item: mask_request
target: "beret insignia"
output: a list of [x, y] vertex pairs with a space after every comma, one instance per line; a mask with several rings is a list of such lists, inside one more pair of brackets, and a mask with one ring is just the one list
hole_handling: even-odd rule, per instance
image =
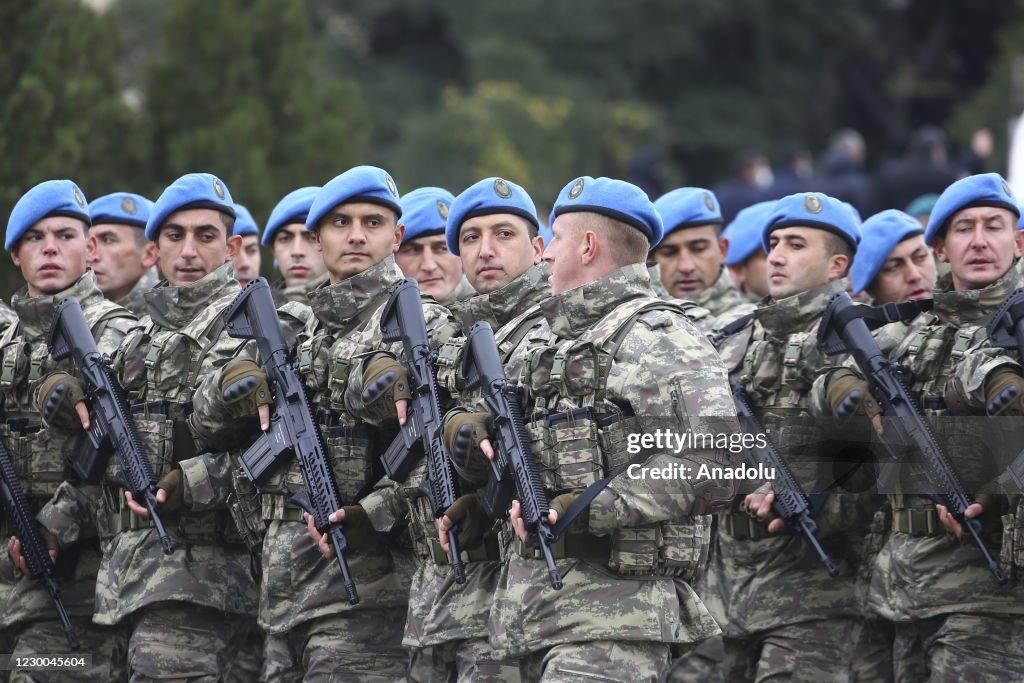
[[443, 220], [447, 220], [449, 213], [449, 208], [443, 201], [439, 200], [436, 203], [438, 212], [440, 216]]
[[397, 188], [393, 180], [390, 175], [385, 175], [385, 179], [387, 188], [390, 193], [393, 197], [398, 198], [398, 193]]
[[495, 181], [493, 187], [495, 194], [502, 199], [508, 199], [512, 197], [512, 191], [507, 182], [500, 178]]
[[710, 193], [705, 192], [703, 196], [705, 206], [708, 210], [713, 212], [715, 209], [714, 202], [712, 198]]
[[223, 189], [218, 179], [214, 178], [212, 181], [214, 191], [217, 197], [221, 199], [225, 199], [225, 194]]
[[806, 197], [804, 205], [806, 210], [810, 213], [815, 214], [819, 213], [823, 210], [823, 206], [819, 198], [813, 194]]
[[77, 187], [73, 187], [73, 196], [74, 200], [79, 207], [85, 209], [85, 200], [83, 196]]
[[126, 213], [130, 215], [137, 215], [137, 207], [133, 199], [129, 197], [122, 198], [121, 206], [122, 210]]
[[584, 188], [584, 182], [583, 178], [578, 178], [575, 182], [570, 189], [568, 196], [569, 199], [575, 199], [579, 197], [582, 192]]

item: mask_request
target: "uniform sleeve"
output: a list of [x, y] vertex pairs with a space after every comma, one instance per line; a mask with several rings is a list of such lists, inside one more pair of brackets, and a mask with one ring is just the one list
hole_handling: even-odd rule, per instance
[[66, 481], [61, 483], [49, 502], [38, 512], [36, 520], [57, 537], [62, 548], [81, 540], [93, 538], [97, 535], [96, 518], [99, 508], [98, 503], [101, 492], [100, 487], [91, 485], [75, 485]]
[[203, 512], [215, 509], [223, 509], [233, 486], [232, 477], [234, 462], [230, 454], [226, 452], [206, 453], [180, 462], [185, 486], [184, 497], [186, 507], [193, 512]]

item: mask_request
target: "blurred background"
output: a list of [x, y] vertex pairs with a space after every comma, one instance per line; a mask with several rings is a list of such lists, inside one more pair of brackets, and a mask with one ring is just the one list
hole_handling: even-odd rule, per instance
[[[369, 163], [389, 169], [403, 192], [428, 183], [457, 192], [481, 177], [501, 174], [527, 187], [544, 215], [563, 184], [579, 175], [610, 175], [632, 180], [654, 197], [684, 183], [717, 188], [727, 220], [747, 203], [806, 189], [821, 189], [852, 202], [865, 216], [879, 208], [902, 208], [921, 191], [905, 185], [929, 173], [944, 179], [968, 172], [1007, 171], [1010, 133], [1024, 103], [1024, 0], [579, 0], [495, 2], [437, 0], [4, 0], [0, 7], [0, 211], [5, 221], [20, 194], [44, 179], [69, 177], [91, 198], [122, 189], [156, 197], [169, 182], [188, 171], [216, 172], [262, 226], [275, 201], [295, 187], [323, 183], [354, 164]], [[6, 300], [21, 283], [7, 256], [0, 260], [0, 292]], [[273, 271], [265, 252], [264, 273]]]

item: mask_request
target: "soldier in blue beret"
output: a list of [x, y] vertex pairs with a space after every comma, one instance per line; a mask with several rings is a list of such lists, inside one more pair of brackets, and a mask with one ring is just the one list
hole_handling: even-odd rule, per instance
[[[70, 360], [55, 361], [46, 339], [57, 306], [65, 297], [77, 297], [101, 354], [115, 354], [136, 322], [134, 314], [104, 298], [93, 273], [86, 268], [89, 207], [80, 188], [71, 180], [50, 180], [31, 188], [15, 205], [8, 223], [5, 245], [27, 284], [11, 300], [18, 317], [0, 336], [0, 359], [7, 369], [0, 391], [0, 434], [30, 505], [39, 514], [40, 530], [51, 551], [56, 554], [62, 601], [86, 656], [85, 665], [59, 678], [84, 681], [124, 679], [126, 632], [122, 627], [92, 623], [100, 561], [95, 532], [61, 534], [44, 511], [52, 496], [69, 496], [68, 486], [58, 483], [75, 478], [69, 458], [88, 442], [81, 430], [71, 434], [46, 427], [57, 405], [70, 407], [82, 394], [60, 379], [79, 375]], [[5, 544], [0, 564], [0, 650], [15, 657], [71, 651], [43, 584], [30, 577], [10, 516], [1, 515], [0, 536]], [[37, 390], [44, 391], [53, 386], [58, 399], [42, 410], [35, 400]], [[25, 680], [29, 674], [21, 669], [13, 679]]]
[[281, 274], [281, 279], [272, 284], [275, 301], [279, 306], [290, 300], [307, 304], [309, 292], [328, 280], [322, 252], [316, 241], [313, 232], [306, 227], [306, 221], [312, 202], [321, 188], [316, 186], [308, 186], [294, 190], [283, 197], [273, 209], [265, 227], [261, 243], [271, 249], [275, 266]]
[[462, 263], [458, 255], [448, 251], [445, 234], [445, 228], [450, 207], [455, 198], [450, 192], [441, 188], [423, 187], [405, 194], [401, 199], [403, 222], [406, 228], [401, 245], [395, 257], [396, 262], [406, 276], [417, 280], [422, 293], [429, 295], [442, 304], [447, 305], [467, 298], [474, 293], [473, 287], [463, 275]]
[[89, 248], [88, 265], [92, 268], [100, 288], [107, 298], [124, 306], [140, 317], [147, 314], [143, 295], [158, 283], [156, 243], [146, 239], [145, 229], [153, 203], [148, 199], [139, 195], [125, 192], [116, 192], [101, 197], [89, 203], [92, 226], [89, 230]]
[[767, 265], [767, 255], [761, 244], [761, 232], [768, 214], [776, 202], [766, 201], [745, 208], [739, 212], [734, 220], [723, 230], [723, 238], [729, 241], [725, 261], [733, 281], [749, 301], [756, 302], [768, 296]]
[[237, 253], [234, 258], [234, 276], [243, 287], [251, 280], [259, 275], [261, 264], [260, 239], [258, 227], [249, 210], [243, 205], [235, 203], [236, 219], [233, 234], [242, 238], [241, 244]]
[[924, 240], [924, 230], [915, 218], [899, 210], [889, 209], [871, 217], [861, 225], [862, 238], [850, 272], [852, 290], [854, 294], [867, 293], [872, 299], [873, 305], [931, 298], [937, 275], [934, 258]]
[[740, 295], [723, 263], [729, 242], [721, 236], [723, 221], [718, 202], [711, 190], [697, 187], [683, 187], [669, 192], [654, 202], [665, 226], [665, 235], [652, 250], [650, 256], [657, 264], [661, 282], [671, 296], [689, 300], [719, 316], [726, 314], [728, 319], [743, 315], [750, 308]]

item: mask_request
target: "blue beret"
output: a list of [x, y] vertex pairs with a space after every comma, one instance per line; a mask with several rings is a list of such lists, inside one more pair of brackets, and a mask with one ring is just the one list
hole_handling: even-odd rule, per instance
[[569, 212], [591, 212], [601, 214], [630, 225], [644, 233], [653, 248], [661, 240], [664, 230], [662, 219], [654, 205], [642, 189], [625, 181], [604, 177], [596, 178], [585, 176], [569, 182], [558, 195], [553, 212], [556, 217]]
[[932, 211], [939, 197], [939, 194], [925, 194], [916, 198], [906, 207], [905, 212], [910, 215], [915, 217], [928, 216]]
[[393, 210], [396, 214], [396, 219], [401, 217], [402, 213], [397, 186], [391, 176], [385, 170], [372, 166], [359, 166], [350, 169], [328, 182], [317, 194], [313, 202], [306, 220], [307, 230], [316, 230], [321, 219], [335, 207], [345, 203], [356, 203], [363, 202], [377, 204]]
[[[1018, 220], [1018, 230], [1024, 230], [1024, 211], [1021, 211], [1020, 217]], [[1022, 207], [1018, 206], [1019, 210]]]
[[305, 224], [311, 207], [316, 196], [321, 188], [317, 186], [307, 186], [295, 190], [284, 196], [272, 210], [261, 239], [261, 245], [266, 246], [271, 246], [276, 233], [280, 228], [292, 223], [300, 223]]
[[736, 265], [742, 263], [752, 256], [761, 246], [761, 234], [770, 213], [776, 202], [772, 201], [764, 201], [745, 208], [738, 212], [735, 218], [723, 231], [722, 237], [728, 240], [728, 247], [725, 261], [726, 265]]
[[434, 187], [422, 187], [414, 190], [404, 195], [400, 201], [405, 232], [403, 238], [403, 243], [424, 236], [445, 233], [447, 220], [452, 205], [455, 199], [454, 195], [445, 189]]
[[117, 224], [145, 228], [153, 206], [153, 201], [139, 195], [125, 192], [117, 192], [94, 199], [89, 205], [89, 211], [92, 225], [109, 224]]
[[250, 211], [243, 205], [236, 203], [234, 205], [236, 216], [236, 220], [234, 225], [233, 234], [238, 236], [253, 235], [259, 235], [258, 227]]
[[777, 201], [766, 219], [761, 238], [765, 251], [770, 253], [769, 238], [770, 233], [777, 229], [794, 226], [811, 227], [829, 232], [842, 238], [856, 251], [860, 236], [857, 218], [850, 206], [843, 202], [820, 192], [805, 192], [787, 196]]
[[9, 252], [12, 248], [30, 228], [42, 219], [52, 216], [65, 216], [82, 220], [87, 226], [91, 224], [87, 202], [83, 193], [72, 180], [47, 180], [32, 188], [21, 197], [15, 205], [9, 218], [5, 242], [5, 251]]
[[873, 281], [892, 250], [902, 241], [925, 232], [917, 219], [899, 210], [891, 209], [880, 212], [871, 217], [861, 225], [861, 243], [855, 255], [850, 271], [850, 277], [854, 293], [863, 292]]
[[1007, 182], [998, 173], [986, 173], [963, 178], [950, 185], [939, 197], [931, 213], [925, 232], [925, 240], [931, 246], [935, 238], [943, 235], [952, 216], [963, 209], [981, 206], [989, 206], [1010, 210], [1019, 218], [1021, 213], [1014, 196]]
[[192, 209], [214, 209], [235, 218], [234, 203], [226, 185], [217, 177], [208, 173], [190, 173], [181, 177], [165, 189], [155, 203], [146, 228], [146, 239], [155, 241], [164, 222], [169, 216], [178, 211]]
[[709, 225], [719, 226], [723, 223], [719, 202], [713, 193], [709, 190], [697, 187], [685, 187], [670, 191], [653, 203], [661, 217], [665, 228], [665, 235], [680, 229]]
[[458, 195], [452, 204], [446, 225], [446, 240], [449, 251], [454, 254], [459, 255], [458, 235], [462, 225], [465, 221], [478, 216], [498, 214], [511, 214], [520, 216], [539, 229], [539, 221], [533, 200], [521, 186], [502, 178], [490, 177], [477, 182]]

